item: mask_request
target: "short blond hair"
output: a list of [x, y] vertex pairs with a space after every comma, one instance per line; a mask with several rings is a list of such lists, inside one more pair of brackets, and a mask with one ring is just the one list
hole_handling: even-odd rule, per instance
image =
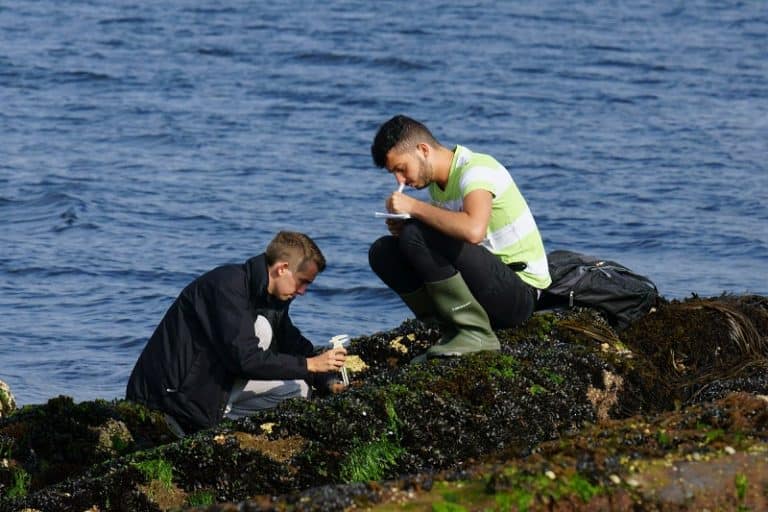
[[313, 261], [317, 266], [318, 272], [322, 272], [325, 268], [326, 264], [325, 258], [316, 243], [308, 236], [302, 233], [289, 231], [279, 231], [269, 244], [266, 250], [266, 262], [270, 266], [279, 261], [285, 261], [291, 264], [296, 263], [296, 270], [302, 270], [309, 261]]

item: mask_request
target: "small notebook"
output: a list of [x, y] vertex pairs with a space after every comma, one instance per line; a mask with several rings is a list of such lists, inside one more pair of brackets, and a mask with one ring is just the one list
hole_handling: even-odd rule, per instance
[[402, 220], [411, 218], [410, 214], [406, 213], [397, 213], [379, 212], [375, 212], [375, 218], [394, 219], [400, 219]]

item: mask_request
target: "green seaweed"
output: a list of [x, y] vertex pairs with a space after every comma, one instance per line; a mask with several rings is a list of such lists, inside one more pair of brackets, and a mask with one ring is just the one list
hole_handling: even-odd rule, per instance
[[149, 480], [157, 480], [166, 488], [171, 488], [173, 484], [173, 467], [171, 463], [163, 459], [157, 458], [133, 463], [133, 466], [137, 469]]
[[398, 459], [405, 451], [400, 444], [399, 426], [400, 422], [392, 402], [388, 399], [385, 404], [385, 409], [388, 420], [387, 429], [371, 441], [355, 445], [350, 453], [341, 464], [340, 475], [343, 482], [364, 482], [372, 480], [378, 480], [384, 477], [389, 469], [395, 467]]

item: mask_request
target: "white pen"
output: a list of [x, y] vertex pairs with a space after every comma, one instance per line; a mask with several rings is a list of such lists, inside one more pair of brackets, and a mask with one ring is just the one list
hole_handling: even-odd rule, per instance
[[397, 191], [401, 193], [403, 192], [405, 184], [403, 181], [402, 183], [400, 183]]

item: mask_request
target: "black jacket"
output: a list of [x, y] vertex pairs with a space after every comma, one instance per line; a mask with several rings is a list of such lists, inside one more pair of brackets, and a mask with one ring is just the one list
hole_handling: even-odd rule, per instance
[[[293, 325], [288, 314], [289, 301], [280, 301], [267, 293], [268, 278], [265, 254], [248, 259], [245, 264], [220, 266], [197, 278], [184, 289], [169, 309], [144, 348], [128, 381], [125, 398], [168, 413], [187, 429], [195, 430], [214, 426], [221, 420], [234, 382], [237, 378], [254, 380], [297, 379], [314, 380], [307, 369], [306, 357], [313, 353], [314, 347]], [[254, 330], [254, 323], [259, 315], [266, 317], [273, 330], [272, 344], [265, 350], [261, 349]]]

